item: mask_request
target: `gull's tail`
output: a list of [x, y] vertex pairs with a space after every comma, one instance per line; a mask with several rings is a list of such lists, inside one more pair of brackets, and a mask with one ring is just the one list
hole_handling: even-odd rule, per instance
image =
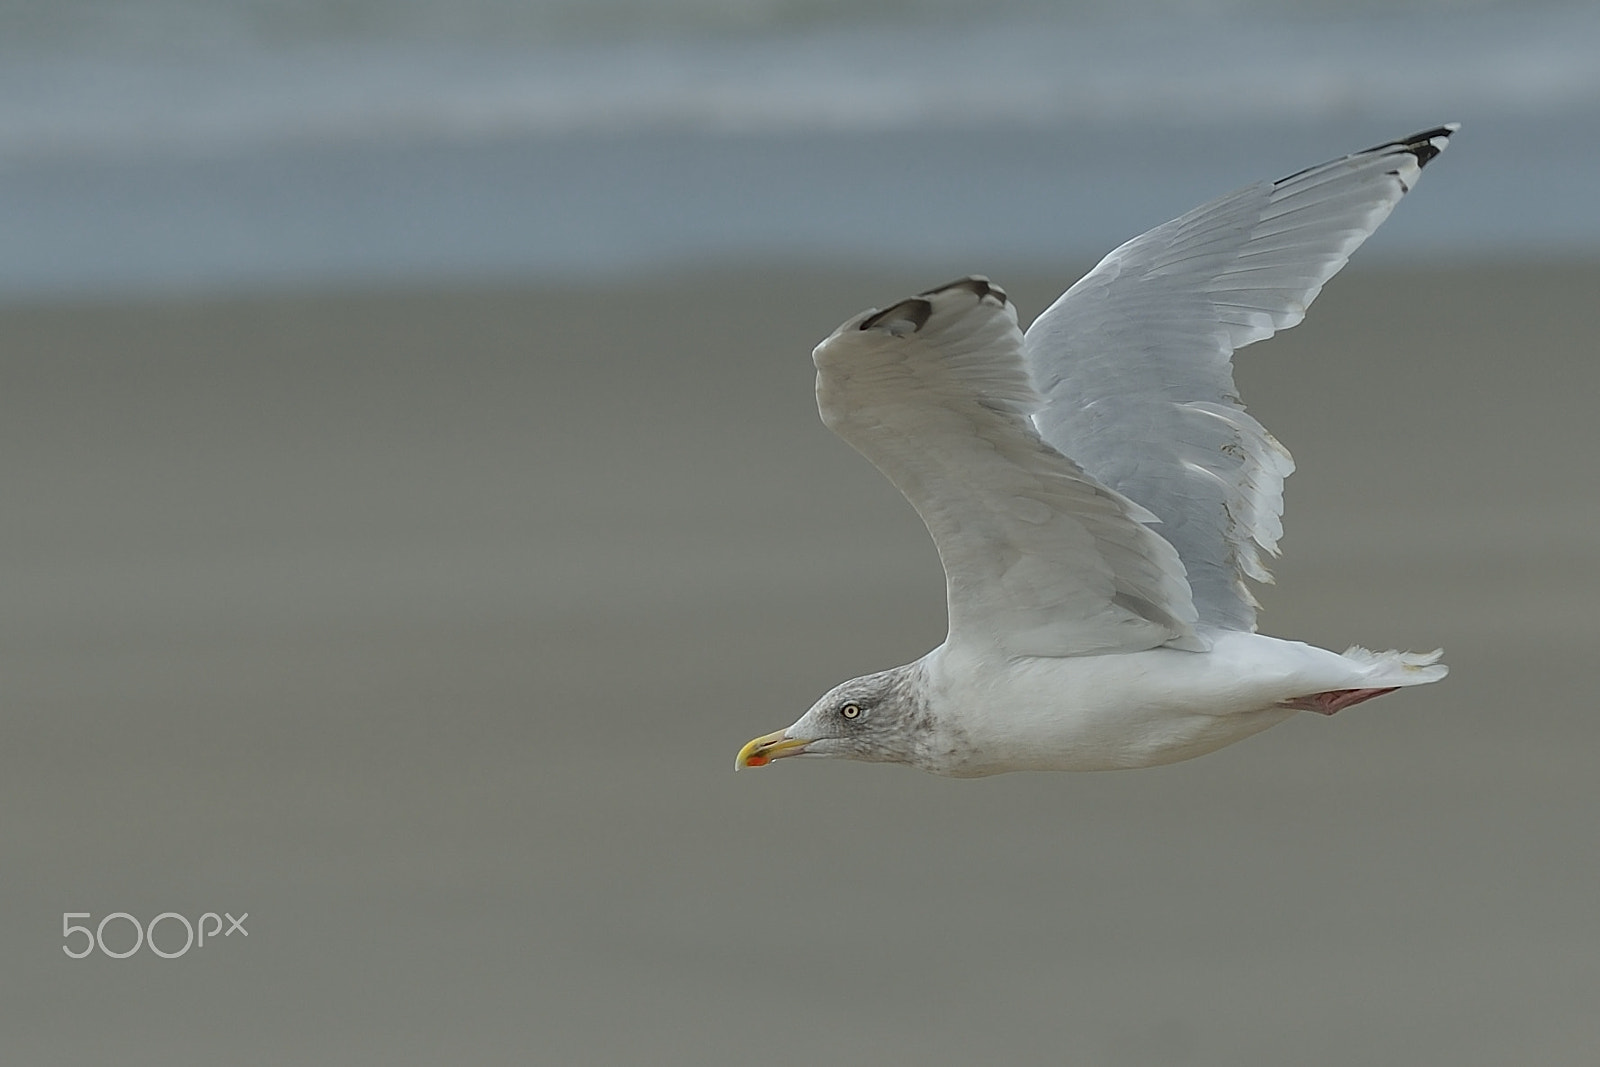
[[1331, 715], [1343, 709], [1395, 691], [1399, 688], [1437, 681], [1446, 676], [1449, 668], [1441, 662], [1442, 648], [1426, 654], [1394, 651], [1374, 652], [1359, 646], [1353, 646], [1342, 653], [1342, 658], [1354, 671], [1354, 684], [1280, 701], [1279, 707]]
[[1441, 662], [1442, 648], [1426, 653], [1401, 652], [1393, 650], [1374, 652], [1360, 646], [1352, 646], [1343, 653], [1343, 658], [1359, 668], [1368, 684], [1375, 687], [1399, 687], [1425, 684], [1440, 680], [1448, 674], [1448, 666]]

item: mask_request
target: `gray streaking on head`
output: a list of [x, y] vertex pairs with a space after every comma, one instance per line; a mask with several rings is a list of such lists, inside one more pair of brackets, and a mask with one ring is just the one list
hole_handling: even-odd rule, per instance
[[1261, 554], [1277, 555], [1284, 478], [1294, 469], [1289, 453], [1242, 407], [1232, 379], [1232, 351], [1297, 324], [1322, 287], [1388, 215], [1458, 128], [1453, 123], [1229, 194], [1118, 247], [1022, 333], [1007, 294], [982, 277], [969, 277], [847, 321], [815, 350], [819, 409], [826, 424], [876, 465], [916, 508], [934, 539], [946, 574], [949, 630], [945, 642], [914, 663], [842, 683], [787, 729], [751, 741], [736, 757], [739, 768], [801, 753], [910, 764], [937, 774], [972, 776], [1018, 770], [1130, 768], [1176, 762], [1231, 744], [1304, 710], [1329, 714], [1372, 697], [1446, 676], [1439, 653], [1332, 651], [1255, 634], [1256, 603], [1244, 579], [1270, 581]]

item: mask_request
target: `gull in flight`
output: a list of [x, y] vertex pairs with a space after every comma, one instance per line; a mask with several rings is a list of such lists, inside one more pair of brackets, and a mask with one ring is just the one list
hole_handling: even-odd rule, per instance
[[918, 511], [935, 543], [947, 578], [948, 632], [944, 643], [912, 663], [847, 681], [828, 692], [791, 727], [750, 741], [737, 755], [737, 768], [805, 754], [908, 764], [937, 774], [968, 777], [1012, 771], [1134, 768], [1181, 761], [1231, 744], [1306, 710], [1328, 715], [1365, 700], [1446, 676], [1440, 653], [1333, 651], [1255, 633], [1256, 602], [1245, 580], [1270, 581], [1262, 556], [1278, 554], [1283, 479], [1294, 469], [1290, 454], [1242, 406], [1232, 377], [1232, 352], [1297, 324], [1322, 287], [1389, 214], [1459, 127], [1452, 123], [1226, 195], [1121, 245], [1022, 332], [1007, 294], [983, 277], [971, 276], [849, 319], [815, 349], [818, 406], [824, 423], [878, 467]]

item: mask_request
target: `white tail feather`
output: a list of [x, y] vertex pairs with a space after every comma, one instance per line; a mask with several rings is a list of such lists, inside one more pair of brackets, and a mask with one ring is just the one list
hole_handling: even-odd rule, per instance
[[1418, 685], [1438, 681], [1448, 674], [1449, 667], [1441, 662], [1443, 651], [1438, 649], [1425, 653], [1404, 652], [1393, 650], [1375, 652], [1360, 646], [1352, 646], [1342, 653], [1343, 658], [1359, 667], [1368, 683], [1375, 687]]

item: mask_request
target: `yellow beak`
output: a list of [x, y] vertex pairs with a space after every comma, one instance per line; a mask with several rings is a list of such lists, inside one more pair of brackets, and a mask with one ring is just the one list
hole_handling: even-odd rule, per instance
[[741, 749], [736, 758], [736, 771], [748, 766], [752, 767], [763, 766], [775, 759], [801, 754], [809, 741], [789, 737], [786, 731], [779, 731], [752, 740]]

